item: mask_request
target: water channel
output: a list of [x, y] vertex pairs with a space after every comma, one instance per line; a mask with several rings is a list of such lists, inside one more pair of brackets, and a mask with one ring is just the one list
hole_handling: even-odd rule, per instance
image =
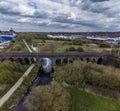
[[52, 61], [51, 60], [47, 58], [43, 58], [41, 62], [41, 65], [35, 79], [31, 82], [31, 85], [28, 89], [26, 93], [25, 95], [24, 93], [24, 95], [17, 106], [16, 107], [14, 111], [27, 111], [27, 110], [24, 105], [24, 102], [27, 96], [28, 96], [32, 89], [33, 88], [40, 85], [46, 85], [50, 84], [50, 83], [52, 80], [51, 73], [55, 72], [54, 71], [52, 64]]

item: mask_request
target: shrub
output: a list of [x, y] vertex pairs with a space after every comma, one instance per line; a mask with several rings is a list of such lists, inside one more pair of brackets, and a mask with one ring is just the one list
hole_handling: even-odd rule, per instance
[[114, 64], [115, 67], [120, 67], [120, 57], [116, 57], [113, 64]]
[[69, 84], [71, 85], [80, 86], [83, 81], [84, 77], [83, 79], [82, 71], [84, 71], [80, 69], [84, 68], [82, 66], [84, 65], [79, 66], [81, 65], [77, 62], [74, 62], [74, 63], [66, 65], [57, 69], [56, 71], [57, 71], [55, 75], [55, 77], [59, 82], [63, 82], [64, 81]]
[[10, 83], [14, 81], [17, 76], [16, 74], [20, 74], [18, 73], [24, 70], [23, 69], [22, 66], [18, 63], [13, 62], [9, 61], [5, 61], [1, 63], [0, 66], [0, 83], [4, 83], [2, 84], [6, 83]]
[[118, 54], [119, 49], [117, 48], [112, 48], [112, 53], [117, 54]]
[[73, 40], [72, 43], [74, 45], [82, 45], [84, 43], [82, 41], [78, 40]]
[[79, 52], [83, 52], [84, 51], [82, 47], [78, 47], [76, 50]]
[[98, 45], [100, 46], [98, 47], [103, 48], [110, 48], [110, 45], [106, 43], [102, 43]]
[[71, 47], [67, 50], [70, 51], [75, 51], [75, 48], [73, 47]]
[[66, 49], [66, 52], [70, 51], [74, 51], [83, 52], [84, 51], [82, 47], [78, 47], [76, 50], [74, 47], [70, 47]]
[[51, 85], [41, 86], [34, 88], [30, 94], [27, 98], [24, 103], [26, 107], [29, 111], [41, 111], [39, 110], [44, 111], [69, 111], [70, 100], [70, 96], [68, 92], [57, 83], [54, 80]]
[[14, 81], [14, 74], [12, 73], [8, 70], [3, 70], [5, 71], [0, 72], [0, 83], [5, 84], [3, 83], [7, 84], [5, 83], [10, 83]]
[[82, 62], [78, 61], [75, 61], [74, 63], [66, 65], [57, 69], [57, 73], [55, 75], [56, 79], [61, 82], [65, 81], [67, 83], [71, 85], [78, 86], [76, 87], [81, 87], [81, 84], [88, 84], [102, 87], [112, 89], [119, 90], [120, 92], [120, 70], [109, 66], [109, 67], [107, 66], [99, 65], [91, 63]]

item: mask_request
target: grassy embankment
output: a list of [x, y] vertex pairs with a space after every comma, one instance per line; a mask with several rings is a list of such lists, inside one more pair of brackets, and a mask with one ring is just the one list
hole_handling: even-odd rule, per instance
[[[5, 61], [1, 63], [0, 66], [0, 99], [6, 92], [7, 94], [7, 92], [16, 82], [23, 74], [29, 66], [30, 65], [22, 65], [18, 63], [13, 63], [9, 61]], [[13, 64], [12, 66], [10, 65]]]
[[11, 44], [6, 50], [6, 52], [28, 52], [28, 50], [22, 40], [21, 41], [15, 40], [17, 41], [11, 42]]
[[85, 40], [63, 40], [65, 39], [61, 40], [44, 40], [38, 39], [34, 39], [33, 38], [32, 43], [36, 45], [37, 44], [41, 45], [40, 46], [40, 51], [43, 52], [66, 52], [66, 49], [70, 49], [68, 48], [73, 47], [76, 49], [79, 47], [83, 48], [84, 51], [89, 52], [87, 51], [96, 52], [107, 52], [111, 51], [111, 48], [107, 46], [105, 47], [100, 47], [102, 46], [96, 43], [93, 43], [89, 41]]
[[17, 104], [18, 104], [20, 100], [23, 96], [23, 94], [25, 94], [28, 88], [31, 84], [31, 82], [35, 77], [38, 71], [38, 68], [40, 67], [36, 66], [35, 66], [30, 73], [28, 77], [25, 77], [25, 79], [23, 83], [14, 93], [9, 99], [0, 109], [0, 111], [13, 111], [13, 110]]
[[[93, 93], [95, 92], [89, 93], [82, 90], [85, 90], [86, 86], [88, 87], [89, 84], [94, 86], [103, 88], [112, 90], [116, 91], [115, 90], [119, 92], [120, 90], [120, 70], [116, 68], [107, 66], [99, 65], [91, 63], [87, 63], [78, 61], [75, 61], [74, 63], [62, 66], [56, 67], [55, 66], [56, 72], [55, 77], [58, 82], [61, 83], [65, 82], [71, 86], [68, 88], [68, 92], [71, 94], [72, 100], [72, 104], [71, 111], [119, 111], [120, 109], [120, 101], [115, 99], [112, 99], [94, 94]], [[111, 92], [107, 92], [109, 96], [111, 93]]]
[[88, 93], [84, 91], [82, 91], [77, 88], [72, 87], [74, 88], [69, 88], [68, 91], [71, 95], [72, 99], [72, 107], [70, 111], [120, 111], [120, 101], [113, 99], [102, 97], [103, 96], [94, 95], [90, 93]]

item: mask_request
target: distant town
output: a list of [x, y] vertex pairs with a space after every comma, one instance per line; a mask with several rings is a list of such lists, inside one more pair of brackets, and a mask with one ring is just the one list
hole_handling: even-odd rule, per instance
[[[57, 38], [72, 39], [87, 39], [95, 41], [104, 41], [111, 44], [120, 44], [120, 32], [40, 32], [38, 33], [46, 34], [49, 36], [47, 37], [53, 38]], [[16, 33], [12, 28], [8, 31], [0, 31], [0, 49], [3, 48], [7, 47], [9, 46], [11, 41], [15, 40], [16, 34]], [[39, 32], [34, 32], [37, 33]]]

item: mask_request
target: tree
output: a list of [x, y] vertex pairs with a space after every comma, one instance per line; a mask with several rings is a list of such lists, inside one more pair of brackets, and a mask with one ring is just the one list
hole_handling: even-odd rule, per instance
[[120, 67], [120, 57], [116, 57], [114, 61], [114, 66], [116, 67]]
[[69, 47], [69, 48], [65, 50], [67, 51], [75, 51], [77, 50], [73, 47]]
[[83, 64], [79, 63], [81, 61], [74, 61], [73, 63], [65, 65], [66, 66], [61, 67], [56, 70], [55, 78], [60, 82], [64, 82], [64, 81], [68, 84], [73, 85], [78, 87], [81, 86], [82, 82], [83, 84], [84, 77], [83, 79], [84, 75], [83, 77], [82, 72], [84, 70], [82, 70], [84, 66], [84, 62]]
[[0, 72], [0, 83], [4, 83], [2, 84], [6, 83], [10, 83], [14, 81], [14, 74], [12, 73], [8, 70], [3, 70], [5, 71]]
[[[74, 61], [73, 63], [69, 64], [68, 64], [57, 69], [56, 72], [55, 76], [56, 80], [58, 80], [60, 83], [65, 82], [70, 85], [77, 86], [75, 87], [80, 87], [84, 88], [85, 84], [87, 84], [101, 87], [105, 88], [114, 89], [118, 91], [120, 91], [120, 74], [119, 76], [120, 70], [113, 67], [103, 66], [105, 65], [99, 65], [91, 63], [82, 62], [78, 61]], [[120, 63], [120, 61], [118, 60], [119, 62], [117, 63]]]
[[24, 39], [28, 42], [31, 43], [32, 41], [32, 39], [36, 38], [37, 35], [34, 33], [19, 33], [17, 36], [17, 40], [21, 40]]
[[83, 52], [84, 51], [82, 47], [78, 47], [77, 50], [79, 52]]
[[99, 46], [101, 48], [110, 48], [110, 44], [104, 43], [100, 43]]
[[24, 104], [29, 111], [69, 111], [70, 100], [70, 96], [68, 92], [56, 82], [54, 80], [51, 85], [41, 86], [39, 86], [33, 89], [32, 91], [25, 101]]
[[2, 84], [6, 83], [4, 84], [9, 83], [10, 83], [14, 81], [17, 76], [17, 74], [18, 74], [22, 71], [23, 71], [22, 65], [21, 65], [18, 63], [13, 62], [13, 63], [10, 61], [5, 61], [1, 63], [0, 66], [0, 83], [4, 83]]

